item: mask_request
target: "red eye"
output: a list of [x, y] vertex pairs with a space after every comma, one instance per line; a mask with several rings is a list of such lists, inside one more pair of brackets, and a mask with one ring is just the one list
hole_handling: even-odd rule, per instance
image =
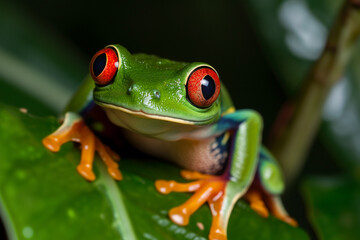
[[105, 85], [111, 82], [114, 78], [117, 72], [117, 71], [119, 64], [119, 59], [114, 49], [110, 48], [106, 48], [97, 52], [93, 57], [90, 64], [90, 72], [92, 77], [96, 84], [101, 85]]
[[187, 91], [187, 95], [190, 101], [196, 106], [202, 108], [208, 107], [212, 105], [216, 100], [219, 95], [220, 91], [220, 82], [219, 77], [216, 72], [212, 69], [208, 67], [199, 67], [192, 72], [188, 78], [186, 86]]

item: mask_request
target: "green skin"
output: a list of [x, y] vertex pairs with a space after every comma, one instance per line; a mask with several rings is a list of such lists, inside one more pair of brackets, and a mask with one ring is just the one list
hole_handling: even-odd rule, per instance
[[[188, 100], [185, 87], [189, 74], [196, 68], [200, 66], [210, 66], [204, 63], [190, 63], [176, 62], [150, 55], [140, 54], [131, 54], [123, 47], [119, 45], [110, 45], [117, 51], [120, 61], [118, 71], [113, 82], [105, 86], [96, 86], [89, 76], [70, 103], [66, 111], [79, 112], [93, 100], [105, 110], [109, 118], [113, 123], [130, 131], [126, 134], [132, 142], [142, 150], [160, 157], [167, 158], [183, 167], [193, 170], [209, 173], [214, 173], [226, 167], [211, 153], [211, 145], [215, 143], [220, 144], [218, 137], [227, 132], [232, 132], [232, 137], [225, 143], [230, 145], [228, 164], [229, 181], [226, 188], [225, 203], [223, 207], [227, 219], [235, 201], [244, 195], [257, 175], [264, 190], [272, 195], [279, 195], [284, 189], [281, 172], [274, 159], [261, 145], [262, 118], [257, 112], [250, 110], [228, 111], [234, 108], [226, 88], [222, 84], [219, 98], [208, 108], [199, 108], [195, 106]], [[197, 149], [191, 148], [187, 149], [187, 141], [195, 144]], [[163, 144], [168, 144], [167, 151], [161, 153]]]

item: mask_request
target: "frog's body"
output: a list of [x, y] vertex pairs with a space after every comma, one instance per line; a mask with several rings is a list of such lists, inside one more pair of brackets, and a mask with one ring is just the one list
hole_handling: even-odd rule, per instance
[[[262, 200], [269, 200], [270, 209], [277, 217], [294, 225], [295, 221], [288, 216], [277, 195], [281, 193], [284, 187], [278, 166], [271, 155], [260, 146], [262, 123], [260, 115], [250, 110], [235, 111], [227, 90], [221, 83], [215, 69], [204, 63], [181, 63], [143, 54], [132, 55], [120, 45], [112, 45], [97, 53], [92, 60], [90, 69], [93, 81], [89, 77], [84, 83], [67, 108], [67, 112], [77, 112], [84, 116], [94, 102], [104, 110], [112, 123], [124, 129], [124, 136], [136, 147], [157, 157], [167, 159], [191, 171], [183, 171], [182, 175], [187, 179], [199, 179], [195, 182], [182, 184], [171, 181], [156, 181], [156, 188], [164, 194], [174, 191], [190, 191], [196, 193], [186, 203], [170, 211], [169, 216], [177, 224], [186, 225], [191, 214], [206, 201], [211, 205], [213, 216], [213, 224], [209, 235], [209, 239], [226, 239], [226, 226], [233, 206], [237, 199], [244, 196], [250, 203], [252, 208], [263, 216], [267, 216], [268, 212]], [[82, 158], [77, 170], [85, 179], [95, 180], [92, 170], [93, 153], [97, 151], [108, 167], [108, 171], [118, 181], [122, 178], [117, 165], [113, 160], [117, 155], [101, 143], [84, 123], [80, 115], [73, 113], [67, 113], [63, 124], [56, 132], [44, 139], [44, 145], [56, 152], [64, 142], [71, 140], [80, 142], [82, 146]], [[207, 174], [221, 174], [212, 176]]]
[[[220, 153], [220, 147], [215, 147], [216, 143], [217, 143], [216, 138], [212, 137], [207, 139], [201, 140], [183, 139], [175, 141], [166, 141], [144, 136], [133, 132], [126, 132], [126, 137], [131, 143], [134, 146], [142, 151], [159, 158], [173, 162], [179, 166], [186, 169], [197, 171], [210, 174], [216, 174], [223, 170], [225, 162], [226, 152]], [[192, 160], [196, 158], [196, 162]]]

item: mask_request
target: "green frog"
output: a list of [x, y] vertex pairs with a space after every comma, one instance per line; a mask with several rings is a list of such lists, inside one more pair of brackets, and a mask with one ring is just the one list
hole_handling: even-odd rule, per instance
[[96, 53], [90, 62], [90, 74], [73, 98], [67, 108], [63, 123], [55, 132], [43, 139], [43, 144], [50, 150], [56, 152], [65, 142], [72, 141], [80, 143], [81, 149], [81, 159], [77, 169], [78, 173], [90, 182], [96, 179], [92, 169], [94, 154], [97, 152], [106, 165], [109, 174], [116, 180], [121, 180], [122, 176], [117, 163], [119, 159], [118, 153], [103, 143], [86, 124], [84, 119], [91, 108], [95, 106], [100, 107], [112, 124], [123, 129], [122, 134], [132, 145], [144, 152], [159, 158], [170, 160], [186, 170], [181, 171], [182, 177], [191, 181], [187, 183], [180, 183], [170, 180], [157, 180], [154, 185], [160, 193], [167, 194], [174, 192], [193, 192], [192, 196], [182, 205], [172, 208], [169, 212], [170, 219], [177, 224], [183, 226], [188, 224], [190, 216], [203, 204], [208, 203], [213, 216], [209, 239], [226, 239], [227, 224], [234, 205], [238, 199], [245, 198], [256, 212], [266, 218], [270, 212], [276, 217], [294, 226], [298, 224], [289, 216], [283, 206], [279, 195], [284, 191], [284, 184], [279, 166], [272, 155], [261, 145], [262, 119], [258, 112], [248, 109], [236, 111], [226, 88], [220, 81], [219, 75], [213, 67], [205, 63], [199, 62], [188, 63], [173, 61], [146, 54], [132, 54], [124, 47], [116, 44], [108, 46]]

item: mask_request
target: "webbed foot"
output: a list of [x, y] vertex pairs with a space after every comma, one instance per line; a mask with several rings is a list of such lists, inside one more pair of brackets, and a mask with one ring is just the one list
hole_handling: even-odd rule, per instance
[[108, 147], [101, 142], [87, 126], [80, 116], [77, 114], [69, 112], [65, 114], [65, 119], [63, 123], [55, 132], [44, 138], [42, 142], [45, 147], [51, 151], [58, 152], [64, 143], [71, 141], [80, 143], [81, 147], [81, 160], [77, 168], [78, 173], [84, 178], [89, 181], [94, 181], [96, 177], [92, 169], [94, 154], [96, 150], [106, 165], [109, 173], [115, 180], [122, 180], [122, 175], [118, 168], [118, 164], [114, 160], [118, 160], [121, 158]]
[[209, 235], [209, 240], [227, 240], [227, 225], [234, 203], [243, 196], [250, 204], [250, 207], [260, 215], [265, 218], [269, 216], [269, 210], [277, 218], [293, 226], [297, 226], [297, 222], [288, 215], [282, 204], [280, 197], [271, 195], [255, 188], [239, 188], [236, 182], [230, 181], [227, 175], [219, 176], [214, 176], [191, 171], [183, 170], [181, 173], [182, 177], [188, 180], [196, 180], [188, 183], [180, 183], [173, 181], [157, 180], [155, 183], [156, 188], [160, 193], [167, 194], [174, 192], [195, 192], [186, 202], [179, 206], [172, 208], [169, 212], [170, 219], [175, 223], [181, 226], [186, 226], [189, 222], [190, 216], [201, 206], [206, 202], [209, 204], [212, 215], [212, 223]]
[[160, 193], [167, 194], [174, 192], [195, 192], [186, 202], [179, 206], [171, 209], [169, 212], [169, 216], [172, 221], [177, 224], [183, 226], [188, 224], [190, 216], [200, 207], [206, 202], [209, 204], [213, 218], [209, 236], [210, 240], [227, 240], [226, 229], [227, 221], [221, 210], [224, 204], [224, 195], [227, 182], [228, 184], [228, 179], [224, 176], [214, 176], [191, 171], [183, 170], [181, 173], [182, 177], [188, 180], [197, 180], [189, 183], [179, 183], [175, 181], [171, 181], [157, 180], [155, 184], [156, 188]]
[[297, 227], [298, 225], [297, 221], [289, 216], [283, 205], [280, 197], [268, 195], [267, 197], [266, 195], [267, 204], [268, 202], [271, 211], [275, 217], [287, 223], [292, 226]]
[[[277, 218], [287, 223], [292, 226], [296, 227], [298, 225], [297, 221], [290, 217], [285, 209], [279, 196], [277, 196], [271, 195], [259, 189], [254, 188], [250, 188], [244, 197], [249, 203], [251, 208], [256, 212], [262, 217], [267, 218], [269, 215], [269, 210], [270, 210], [273, 215]], [[268, 209], [266, 206], [270, 207]], [[264, 201], [266, 201], [266, 205]]]
[[251, 208], [256, 212], [262, 217], [266, 218], [269, 216], [269, 212], [265, 205], [264, 201], [262, 199], [261, 193], [258, 191], [250, 189], [245, 195], [244, 197], [249, 203]]

